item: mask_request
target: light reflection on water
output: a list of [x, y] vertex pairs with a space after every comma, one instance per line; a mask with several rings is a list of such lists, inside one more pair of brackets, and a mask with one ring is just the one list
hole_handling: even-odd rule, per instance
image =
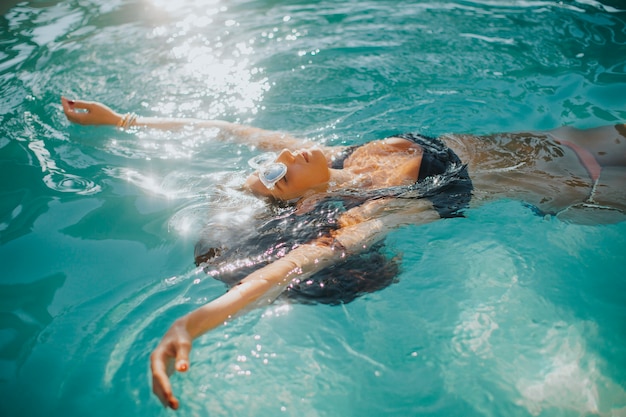
[[[543, 129], [569, 123], [582, 127], [626, 120], [624, 15], [616, 1], [491, 1], [367, 2], [179, 1], [136, 1], [21, 3], [9, 7], [0, 26], [0, 160], [2, 167], [0, 210], [0, 262], [2, 269], [0, 352], [0, 385], [14, 402], [0, 405], [1, 415], [158, 415], [160, 406], [150, 394], [147, 355], [173, 319], [224, 292], [224, 286], [193, 267], [193, 245], [201, 227], [210, 230], [216, 239], [236, 239], [223, 224], [240, 227], [264, 209], [261, 203], [240, 193], [248, 158], [257, 151], [232, 143], [217, 142], [213, 131], [130, 131], [68, 125], [60, 113], [59, 94], [102, 101], [119, 111], [169, 117], [223, 118], [287, 131], [331, 143], [358, 143], [402, 131], [485, 133], [504, 130]], [[624, 388], [624, 260], [624, 225], [581, 227], [539, 218], [515, 202], [502, 202], [471, 211], [467, 218], [398, 231], [389, 238], [389, 251], [404, 253], [400, 283], [341, 307], [278, 304], [249, 314], [198, 340], [190, 373], [173, 379], [184, 405], [181, 415], [512, 415], [623, 415], [626, 404]]]

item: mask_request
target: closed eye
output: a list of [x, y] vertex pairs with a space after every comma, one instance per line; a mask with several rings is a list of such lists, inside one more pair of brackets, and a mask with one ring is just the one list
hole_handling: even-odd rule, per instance
[[283, 187], [287, 186], [288, 182], [286, 178], [286, 176], [284, 176], [284, 177], [277, 181], [274, 185], [279, 191], [283, 191]]

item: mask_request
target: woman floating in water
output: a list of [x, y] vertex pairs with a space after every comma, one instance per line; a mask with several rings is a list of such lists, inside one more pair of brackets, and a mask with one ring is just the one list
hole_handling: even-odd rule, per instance
[[[267, 239], [267, 248], [260, 254], [245, 253], [245, 244], [235, 249], [199, 244], [196, 253], [196, 262], [219, 272], [220, 267], [239, 259], [237, 272], [221, 278], [233, 286], [225, 294], [175, 321], [151, 355], [153, 390], [164, 405], [176, 409], [180, 403], [173, 394], [167, 367], [173, 364], [176, 371], [183, 372], [189, 368], [189, 353], [194, 339], [253, 306], [268, 304], [283, 293], [309, 301], [334, 303], [350, 301], [361, 293], [384, 287], [393, 281], [397, 268], [394, 260], [388, 260], [380, 250], [380, 243], [389, 231], [402, 225], [427, 223], [438, 219], [461, 216], [468, 204], [499, 198], [520, 199], [539, 213], [577, 222], [614, 222], [626, 219], [626, 124], [581, 130], [566, 127], [546, 132], [499, 134], [487, 136], [453, 135], [432, 138], [416, 134], [401, 134], [357, 146], [322, 146], [281, 133], [215, 120], [169, 119], [138, 117], [134, 114], [119, 114], [99, 103], [61, 99], [66, 117], [72, 122], [87, 125], [110, 125], [126, 128], [133, 126], [162, 129], [190, 127], [218, 129], [221, 137], [242, 142], [271, 153], [262, 154], [249, 162], [257, 170], [246, 180], [245, 189], [278, 205], [275, 217], [259, 225], [259, 233], [249, 239]], [[295, 233], [293, 229], [307, 229], [305, 233]]]

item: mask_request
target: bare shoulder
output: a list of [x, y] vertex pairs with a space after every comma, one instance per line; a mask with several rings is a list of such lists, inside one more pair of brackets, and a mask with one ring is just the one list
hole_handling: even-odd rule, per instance
[[420, 148], [419, 145], [412, 141], [404, 138], [396, 137], [390, 137], [376, 142], [384, 143], [387, 146], [395, 148], [402, 151], [414, 148]]
[[376, 140], [368, 142], [359, 147], [357, 153], [369, 155], [387, 155], [390, 153], [400, 153], [409, 152], [414, 155], [417, 153], [421, 153], [422, 148], [416, 143], [410, 140], [398, 137], [389, 137], [384, 139]]

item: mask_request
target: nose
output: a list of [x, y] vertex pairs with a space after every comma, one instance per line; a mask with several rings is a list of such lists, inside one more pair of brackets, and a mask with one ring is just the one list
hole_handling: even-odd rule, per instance
[[294, 161], [295, 157], [292, 152], [288, 149], [284, 149], [280, 152], [279, 156], [276, 159], [277, 162], [282, 162], [286, 164], [287, 164]]

